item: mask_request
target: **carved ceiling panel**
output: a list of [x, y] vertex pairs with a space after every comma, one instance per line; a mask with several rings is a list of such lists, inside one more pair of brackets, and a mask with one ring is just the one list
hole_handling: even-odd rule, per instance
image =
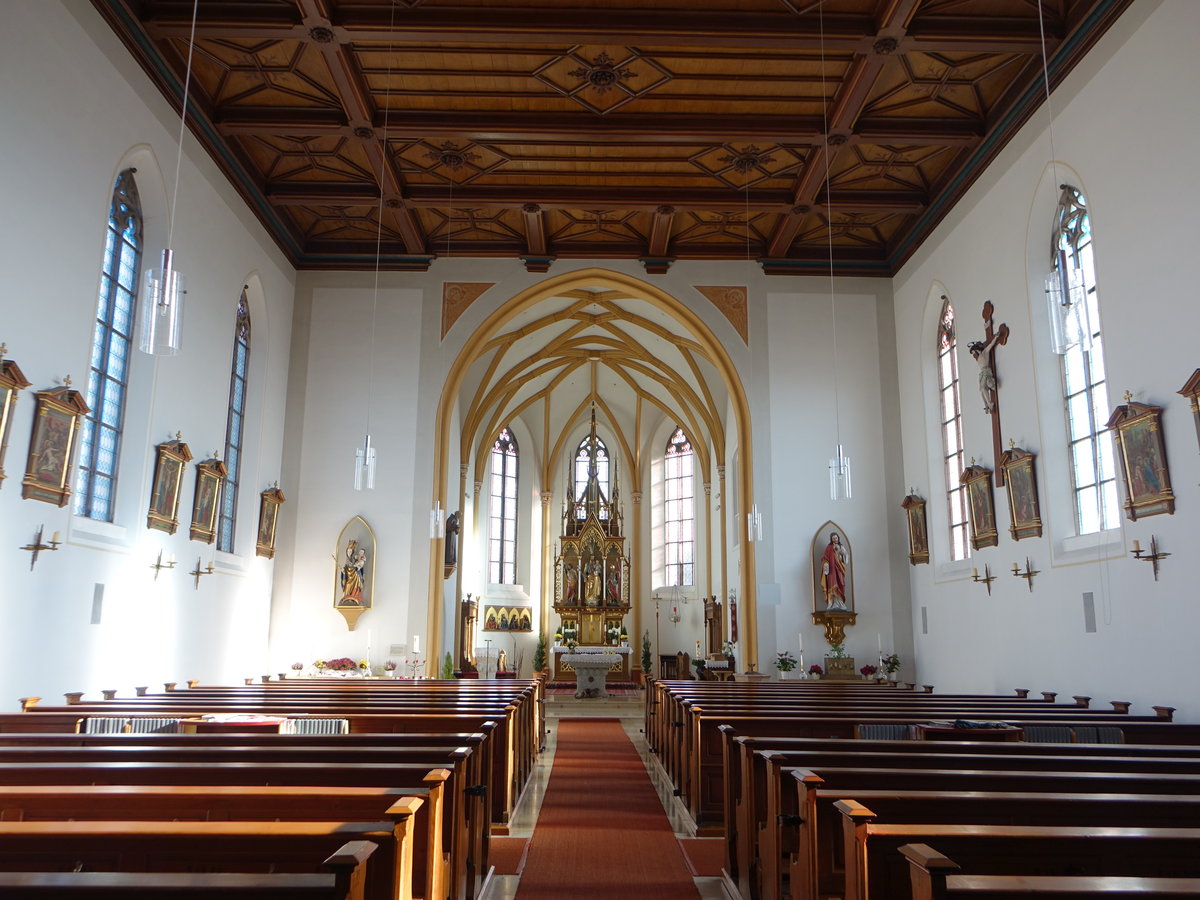
[[[663, 272], [678, 258], [745, 260], [747, 252], [768, 272], [805, 272], [829, 266], [830, 220], [836, 273], [893, 275], [1044, 99], [1039, 3], [1025, 0], [519, 0], [501, 4], [462, 0], [264, 0], [199, 4], [188, 118], [192, 130], [297, 268], [421, 268], [448, 252], [519, 259], [532, 271], [548, 271], [556, 258], [632, 258]], [[159, 89], [179, 109], [193, 5], [177, 0], [91, 0]], [[1062, 79], [1132, 0], [1042, 0], [1045, 50], [1052, 84]]]

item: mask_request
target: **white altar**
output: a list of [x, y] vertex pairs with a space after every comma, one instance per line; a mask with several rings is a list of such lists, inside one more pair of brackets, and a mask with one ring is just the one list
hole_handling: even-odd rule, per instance
[[551, 681], [568, 682], [574, 678], [574, 667], [564, 658], [574, 652], [600, 652], [617, 655], [620, 660], [615, 660], [607, 675], [606, 682], [611, 683], [627, 683], [631, 681], [631, 668], [633, 657], [633, 649], [625, 646], [599, 645], [580, 645], [573, 651], [567, 646], [555, 646], [551, 648]]
[[606, 678], [610, 669], [622, 662], [622, 656], [603, 647], [578, 648], [561, 656], [561, 660], [569, 665], [574, 670], [576, 678], [576, 686], [575, 699], [590, 697], [604, 698], [608, 696], [605, 687]]

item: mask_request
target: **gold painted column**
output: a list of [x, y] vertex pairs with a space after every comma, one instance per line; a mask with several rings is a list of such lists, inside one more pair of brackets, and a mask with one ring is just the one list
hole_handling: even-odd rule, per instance
[[555, 584], [554, 557], [552, 521], [550, 514], [553, 492], [542, 490], [540, 494], [542, 513], [541, 557], [542, 565], [542, 585], [540, 601], [540, 621], [539, 634], [543, 633], [547, 635], [547, 663], [549, 663], [550, 640], [549, 635], [549, 618]]
[[[630, 664], [632, 670], [635, 662], [639, 669], [641, 665], [641, 614], [640, 587], [643, 583], [643, 561], [645, 557], [645, 550], [642, 544], [642, 507], [643, 491], [635, 490], [630, 493], [634, 507], [633, 534], [631, 542], [632, 552], [630, 562], [630, 591], [632, 618], [632, 628], [630, 632], [630, 646], [633, 652]], [[635, 585], [638, 591], [635, 595]]]

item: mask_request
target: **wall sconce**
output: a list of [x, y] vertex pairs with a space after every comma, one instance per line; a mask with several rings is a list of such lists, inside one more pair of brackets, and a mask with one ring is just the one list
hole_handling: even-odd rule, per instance
[[1154, 580], [1157, 581], [1159, 572], [1159, 560], [1163, 559], [1171, 555], [1170, 553], [1162, 552], [1159, 549], [1156, 536], [1152, 535], [1150, 553], [1143, 553], [1139, 540], [1134, 540], [1132, 546], [1132, 554], [1135, 559], [1151, 562], [1153, 568]]
[[1032, 570], [1030, 559], [1026, 557], [1025, 571], [1021, 571], [1017, 563], [1013, 563], [1012, 576], [1026, 578], [1030, 593], [1032, 590], [1032, 581], [1034, 576], [1040, 574], [1040, 570]]
[[977, 583], [982, 583], [986, 586], [989, 596], [991, 595], [991, 584], [997, 577], [991, 576], [989, 566], [985, 564], [985, 573], [984, 577], [980, 577], [978, 568], [973, 569], [972, 580]]
[[156, 562], [148, 566], [155, 570], [154, 580], [157, 580], [160, 570], [165, 569], [171, 569], [176, 566], [176, 562], [173, 553], [169, 558], [167, 562], [163, 562], [163, 553], [160, 548]]
[[203, 568], [201, 566], [201, 557], [198, 556], [195, 569], [187, 574], [194, 576], [195, 589], [198, 590], [201, 577], [208, 575], [214, 574], [214, 565], [210, 561], [207, 566]]
[[55, 531], [51, 539], [48, 543], [43, 542], [44, 526], [40, 525], [35, 537], [32, 543], [20, 547], [20, 549], [31, 552], [30, 570], [33, 571], [34, 567], [39, 556], [42, 551], [57, 551], [62, 542], [59, 539], [59, 532]]

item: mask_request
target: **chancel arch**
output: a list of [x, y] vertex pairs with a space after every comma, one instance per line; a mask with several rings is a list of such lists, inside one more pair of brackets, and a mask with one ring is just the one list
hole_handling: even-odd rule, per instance
[[[438, 405], [432, 501], [451, 509], [455, 503], [450, 466], [459, 459], [458, 499], [469, 504], [474, 485], [483, 480], [485, 447], [489, 450], [499, 428], [518, 420], [533, 438], [541, 468], [535, 482], [523, 485], [524, 496], [540, 500], [540, 537], [531, 537], [531, 551], [541, 554], [540, 597], [530, 597], [542, 609], [540, 627], [553, 634], [548, 615], [554, 590], [555, 541], [561, 543], [561, 511], [574, 484], [575, 456], [594, 416], [612, 468], [611, 492], [620, 499], [628, 545], [630, 616], [622, 625], [632, 635], [644, 622], [650, 600], [648, 484], [650, 456], [661, 455], [669, 431], [682, 427], [695, 451], [697, 503], [713, 502], [712, 472], [724, 471], [728, 446], [744, 448], [726, 477], [737, 482], [739, 495], [753, 497], [748, 403], [733, 361], [705, 320], [673, 296], [635, 277], [602, 269], [587, 269], [544, 280], [499, 305], [466, 340], [449, 370]], [[697, 540], [706, 591], [721, 596], [736, 585], [725, 583], [726, 558], [741, 558], [738, 589], [742, 603], [741, 658], [756, 664], [753, 552], [740, 528], [727, 530], [733, 545], [727, 548], [720, 542], [727, 529], [709, 526]], [[440, 641], [439, 626], [455, 597], [443, 593], [441, 565], [430, 565], [430, 643]], [[464, 581], [457, 586], [457, 597], [477, 593], [478, 586]], [[443, 551], [435, 540], [430, 559], [439, 564]], [[709, 509], [705, 518], [710, 523], [722, 514]], [[712, 583], [711, 572], [720, 572], [720, 584]], [[523, 468], [528, 445], [521, 443]]]

